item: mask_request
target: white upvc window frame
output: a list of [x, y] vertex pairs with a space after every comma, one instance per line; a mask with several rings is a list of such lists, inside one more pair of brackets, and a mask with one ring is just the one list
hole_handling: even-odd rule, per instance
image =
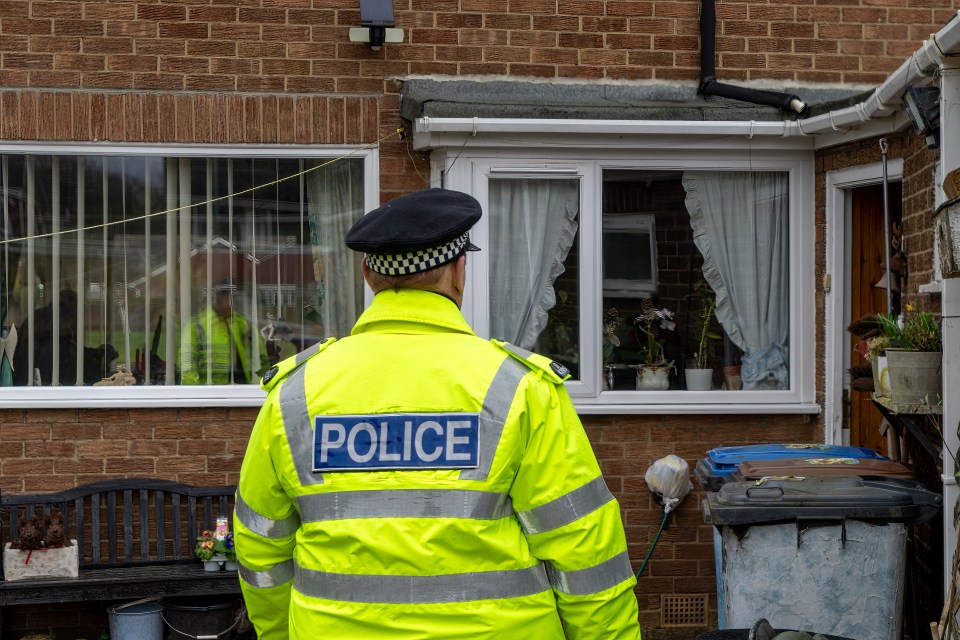
[[[513, 141], [497, 147], [495, 135], [486, 141], [469, 139], [465, 146], [462, 133], [439, 137], [460, 141], [437, 149], [432, 156], [434, 184], [474, 194], [486, 210], [489, 177], [578, 177], [581, 181], [580, 251], [581, 299], [580, 332], [581, 356], [580, 378], [566, 384], [579, 412], [585, 414], [745, 414], [815, 414], [821, 411], [815, 399], [815, 300], [814, 267], [815, 253], [813, 152], [808, 142], [796, 139], [752, 140], [739, 136], [680, 142], [652, 135], [606, 145], [601, 138], [594, 144], [564, 142], [564, 135], [545, 136], [542, 145]], [[601, 313], [589, 313], [588, 309], [602, 309], [601, 238], [600, 200], [604, 169], [724, 170], [735, 171], [782, 171], [788, 173], [790, 206], [790, 371], [791, 389], [782, 391], [601, 391]], [[471, 254], [463, 312], [479, 336], [489, 337], [487, 251]], [[471, 233], [480, 248], [487, 246], [489, 218], [483, 217]]]
[[[175, 407], [259, 407], [267, 395], [256, 383], [230, 385], [161, 385], [119, 387], [105, 386], [0, 387], [0, 409], [130, 408]], [[59, 156], [150, 156], [192, 158], [266, 158], [304, 159], [349, 157], [362, 158], [364, 169], [364, 210], [369, 211], [379, 205], [379, 149], [375, 146], [339, 145], [213, 145], [200, 144], [168, 145], [77, 143], [0, 143], [0, 154]]]

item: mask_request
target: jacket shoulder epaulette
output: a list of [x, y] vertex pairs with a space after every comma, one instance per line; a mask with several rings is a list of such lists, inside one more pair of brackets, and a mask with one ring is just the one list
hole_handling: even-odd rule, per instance
[[503, 341], [492, 339], [491, 343], [518, 361], [524, 364], [534, 372], [540, 374], [555, 383], [560, 384], [571, 377], [570, 370], [564, 365], [551, 359]]
[[300, 366], [323, 351], [329, 346], [337, 340], [331, 337], [311, 346], [295, 355], [283, 360], [269, 368], [264, 374], [261, 380], [260, 385], [263, 390], [268, 392], [272, 389], [282, 380], [288, 376]]

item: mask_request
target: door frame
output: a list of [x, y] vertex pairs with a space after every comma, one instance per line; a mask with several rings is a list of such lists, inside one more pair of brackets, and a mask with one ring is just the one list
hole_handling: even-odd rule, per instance
[[[843, 434], [843, 389], [849, 387], [846, 372], [852, 362], [846, 328], [850, 325], [849, 283], [851, 268], [847, 246], [851, 230], [851, 189], [883, 183], [883, 164], [878, 162], [826, 172], [825, 203], [825, 273], [830, 283], [823, 282], [825, 292], [824, 309], [824, 385], [825, 443], [830, 444], [848, 444], [849, 434]], [[903, 158], [887, 160], [887, 182], [903, 182]]]

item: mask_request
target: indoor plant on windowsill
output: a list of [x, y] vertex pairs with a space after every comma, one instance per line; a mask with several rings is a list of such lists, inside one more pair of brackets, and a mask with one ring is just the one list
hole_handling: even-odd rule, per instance
[[879, 314], [878, 319], [883, 335], [889, 339], [889, 345], [886, 349], [891, 401], [897, 411], [906, 412], [927, 412], [932, 407], [939, 407], [942, 401], [942, 342], [939, 322], [934, 314], [928, 311], [917, 311], [914, 304], [906, 304], [906, 313], [898, 316]]
[[698, 300], [698, 309], [692, 314], [691, 318], [695, 332], [695, 353], [684, 372], [687, 390], [696, 391], [707, 391], [712, 389], [713, 368], [708, 366], [709, 360], [713, 353], [714, 342], [722, 337], [712, 330], [716, 306], [715, 295], [707, 283], [701, 279], [696, 284], [690, 297]]
[[675, 326], [672, 312], [665, 308], [657, 309], [650, 298], [641, 300], [641, 313], [633, 321], [634, 325], [641, 334], [640, 340], [643, 345], [641, 360], [641, 364], [637, 365], [637, 376], [636, 385], [638, 390], [666, 390], [670, 387], [669, 374], [674, 368], [673, 362], [666, 359], [663, 353], [663, 345], [658, 339], [660, 330], [673, 330]]
[[228, 533], [219, 538], [214, 531], [204, 530], [197, 539], [194, 554], [203, 562], [205, 571], [218, 571], [225, 566], [227, 570], [237, 570], [233, 533]]

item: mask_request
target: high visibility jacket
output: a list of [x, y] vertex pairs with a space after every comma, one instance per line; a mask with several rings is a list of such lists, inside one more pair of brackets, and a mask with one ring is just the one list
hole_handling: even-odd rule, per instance
[[[619, 506], [605, 484], [586, 435], [562, 382], [565, 368], [545, 358], [474, 335], [454, 303], [440, 295], [413, 290], [380, 292], [346, 339], [325, 342], [267, 371], [262, 384], [269, 392], [253, 430], [241, 471], [234, 522], [242, 591], [259, 640], [397, 638], [639, 639], [638, 610]], [[463, 418], [446, 424], [477, 424], [476, 434], [447, 440], [447, 449], [427, 444], [417, 434], [415, 444], [376, 454], [373, 434], [363, 445], [349, 437], [315, 439], [315, 426], [356, 423], [356, 416], [375, 416], [360, 428], [372, 432], [400, 415], [401, 423], [439, 430], [449, 415]], [[377, 459], [453, 457], [458, 443], [478, 439], [475, 461], [460, 468], [366, 468]], [[352, 470], [314, 472], [328, 447], [346, 442], [360, 462]]]
[[[230, 318], [223, 318], [212, 309], [206, 309], [193, 317], [181, 345], [181, 384], [212, 384], [251, 383], [252, 373], [251, 358], [248, 352], [251, 344], [251, 333], [247, 320], [240, 313], [232, 313]], [[259, 339], [260, 353], [266, 354], [262, 339]]]

